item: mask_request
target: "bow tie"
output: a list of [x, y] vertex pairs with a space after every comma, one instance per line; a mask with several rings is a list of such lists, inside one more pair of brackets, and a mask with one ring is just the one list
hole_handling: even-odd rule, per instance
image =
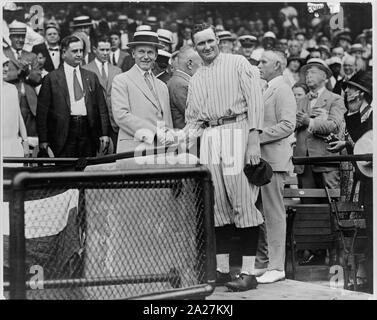
[[309, 92], [308, 96], [309, 98], [309, 100], [317, 99], [318, 97], [318, 92], [314, 93], [315, 92]]
[[59, 52], [59, 48], [49, 48], [49, 51], [54, 51]]

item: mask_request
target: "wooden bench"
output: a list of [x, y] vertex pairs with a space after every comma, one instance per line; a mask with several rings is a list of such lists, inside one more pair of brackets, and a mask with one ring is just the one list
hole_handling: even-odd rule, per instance
[[[340, 189], [329, 189], [327, 194], [326, 189], [307, 189], [291, 188], [289, 187], [284, 189], [284, 199], [287, 215], [287, 251], [289, 250], [291, 254], [292, 274], [292, 278], [295, 279], [296, 267], [296, 256], [297, 250], [302, 250], [306, 249], [310, 250], [327, 249], [335, 251], [337, 243], [337, 235], [334, 228], [333, 220], [331, 217], [331, 207], [328, 201], [328, 195], [337, 200], [340, 196]], [[291, 177], [286, 185], [291, 187], [297, 181], [294, 177]], [[309, 202], [313, 199], [312, 203], [302, 203], [302, 198]], [[313, 202], [323, 202], [321, 203], [315, 203]]]

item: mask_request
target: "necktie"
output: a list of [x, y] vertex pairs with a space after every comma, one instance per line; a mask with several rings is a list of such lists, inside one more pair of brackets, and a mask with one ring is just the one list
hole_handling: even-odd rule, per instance
[[17, 50], [16, 52], [17, 60], [21, 60], [21, 50]]
[[160, 102], [156, 93], [154, 89], [150, 78], [152, 76], [148, 73], [150, 72], [145, 72], [144, 75], [145, 80], [150, 90], [154, 96], [158, 103], [161, 109]]
[[115, 51], [112, 55], [112, 63], [113, 65], [117, 65], [115, 58]]
[[105, 82], [106, 84], [107, 80], [107, 77], [105, 69], [105, 64], [103, 61], [102, 65], [101, 74], [102, 78]]
[[309, 100], [317, 99], [318, 97], [318, 92], [314, 93], [315, 92], [309, 92], [308, 96], [309, 94]]
[[73, 76], [74, 95], [75, 101], [82, 99], [83, 95], [83, 91], [77, 77], [76, 69], [74, 69]]

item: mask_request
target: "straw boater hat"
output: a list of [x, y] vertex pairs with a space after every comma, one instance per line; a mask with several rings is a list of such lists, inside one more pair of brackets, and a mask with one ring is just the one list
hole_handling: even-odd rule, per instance
[[251, 46], [257, 43], [258, 41], [256, 37], [251, 35], [243, 35], [239, 37], [238, 36], [238, 40], [243, 48], [245, 45], [249, 45]]
[[220, 41], [223, 40], [231, 40], [231, 41], [235, 40], [235, 37], [232, 35], [230, 31], [224, 31], [226, 30], [217, 32], [217, 35]]
[[276, 40], [276, 35], [271, 31], [266, 32], [263, 36], [263, 40], [265, 38], [271, 38]]
[[80, 27], [88, 27], [92, 26], [92, 21], [89, 16], [77, 16], [79, 17], [74, 17], [73, 20], [72, 26], [73, 28]]
[[171, 44], [173, 43], [172, 38], [172, 32], [166, 29], [158, 29], [157, 32], [158, 37], [160, 41], [165, 42], [163, 43]]
[[326, 73], [327, 78], [329, 78], [332, 76], [332, 72], [330, 68], [328, 66], [325, 61], [319, 58], [312, 58], [308, 60], [306, 65], [302, 66], [300, 71], [304, 73], [310, 68], [314, 66], [315, 66], [322, 70]]
[[141, 31], [150, 31], [152, 30], [151, 26], [147, 25], [141, 25], [136, 28], [136, 32]]
[[26, 35], [27, 30], [27, 26], [26, 24], [15, 20], [10, 24], [9, 25], [9, 36], [16, 35]]
[[[355, 144], [354, 149], [354, 153], [355, 155], [373, 153], [373, 131], [371, 130], [365, 133], [361, 138], [359, 138]], [[368, 161], [356, 161], [357, 165], [362, 174], [363, 174], [367, 177], [372, 178], [373, 176], [373, 163]]]
[[133, 41], [128, 43], [127, 46], [128, 48], [132, 48], [138, 45], [150, 45], [154, 46], [158, 49], [163, 49], [164, 47], [163, 45], [159, 44], [158, 36], [156, 32], [148, 31], [138, 31], [134, 33], [134, 36]]

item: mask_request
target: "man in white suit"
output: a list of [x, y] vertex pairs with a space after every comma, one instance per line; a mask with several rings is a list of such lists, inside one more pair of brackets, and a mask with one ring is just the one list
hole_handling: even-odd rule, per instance
[[132, 55], [135, 60], [135, 64], [130, 70], [115, 77], [112, 85], [111, 98], [114, 119], [119, 127], [117, 153], [133, 151], [139, 152], [143, 149], [152, 148], [156, 145], [165, 145], [174, 141], [173, 128], [170, 109], [168, 88], [165, 84], [154, 76], [151, 69], [157, 57], [157, 50], [162, 48], [158, 41], [157, 33], [149, 31], [139, 31], [134, 34], [134, 38], [132, 42], [128, 43], [128, 47], [132, 49]]
[[111, 100], [111, 93], [112, 83], [115, 76], [122, 73], [121, 69], [109, 63], [110, 49], [110, 40], [108, 36], [103, 35], [93, 39], [92, 47], [95, 54], [96, 58], [88, 64], [83, 66], [83, 68], [93, 72], [98, 76], [99, 82], [102, 87], [108, 110], [111, 127], [109, 131], [109, 135], [112, 141], [113, 145], [112, 147], [110, 143], [110, 146], [109, 150], [102, 150], [105, 154], [115, 152], [117, 143], [119, 127], [114, 120], [112, 109]]
[[293, 152], [288, 137], [294, 132], [296, 121], [296, 111], [297, 107], [293, 92], [282, 75], [286, 61], [285, 54], [279, 51], [266, 50], [262, 55], [258, 66], [261, 73], [261, 78], [267, 81], [268, 86], [264, 94], [264, 122], [263, 131], [260, 135], [261, 153], [262, 158], [270, 164], [273, 170], [273, 175], [270, 183], [261, 187], [261, 194], [265, 223], [261, 229], [256, 260], [256, 273], [258, 283], [271, 283], [285, 278], [284, 264], [285, 258], [286, 216], [283, 199], [283, 193], [284, 183], [289, 171], [293, 171], [292, 156]]

